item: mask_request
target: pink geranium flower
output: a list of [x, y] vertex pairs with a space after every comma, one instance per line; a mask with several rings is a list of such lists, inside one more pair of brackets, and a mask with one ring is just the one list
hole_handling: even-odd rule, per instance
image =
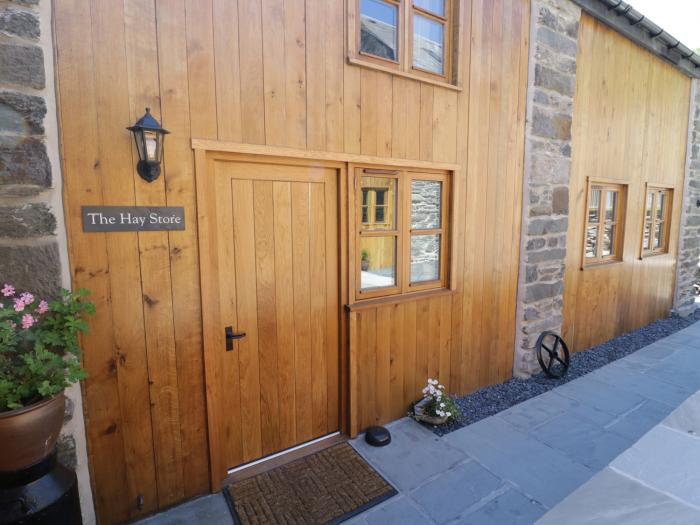
[[18, 298], [14, 300], [14, 307], [15, 311], [20, 312], [24, 310], [25, 306], [25, 304], [22, 299]]
[[48, 303], [44, 300], [41, 300], [40, 302], [37, 310], [39, 314], [43, 314], [47, 312], [49, 309]]
[[24, 329], [28, 329], [35, 324], [35, 320], [32, 315], [28, 314], [24, 314], [22, 318], [22, 328]]
[[4, 286], [0, 292], [1, 293], [6, 297], [8, 297], [14, 295], [15, 291], [15, 289], [12, 285], [5, 283]]
[[29, 305], [33, 303], [34, 301], [34, 295], [28, 292], [25, 292], [20, 295], [20, 299], [24, 302], [25, 305]]

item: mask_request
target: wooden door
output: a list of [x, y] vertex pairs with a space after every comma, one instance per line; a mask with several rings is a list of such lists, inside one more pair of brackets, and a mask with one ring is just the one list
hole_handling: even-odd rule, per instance
[[[339, 295], [337, 181], [337, 167], [253, 160], [257, 158], [218, 157], [197, 151], [198, 226], [200, 238], [200, 270], [203, 299], [204, 344], [212, 486], [216, 490], [229, 469], [339, 430]], [[226, 330], [245, 337], [227, 340]]]

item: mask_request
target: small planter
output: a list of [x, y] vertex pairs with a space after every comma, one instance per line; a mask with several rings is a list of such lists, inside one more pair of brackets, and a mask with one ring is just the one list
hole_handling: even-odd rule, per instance
[[63, 391], [55, 396], [21, 408], [0, 413], [0, 472], [16, 471], [35, 464], [48, 456], [53, 450], [63, 423], [65, 406], [65, 399]]
[[424, 398], [417, 402], [414, 406], [414, 415], [416, 420], [424, 422], [429, 424], [436, 425], [441, 425], [447, 422], [449, 416], [432, 416], [425, 413], [425, 410], [431, 401], [431, 398]]
[[367, 259], [362, 259], [361, 262], [361, 269], [362, 271], [366, 271], [368, 270], [370, 265], [370, 261]]

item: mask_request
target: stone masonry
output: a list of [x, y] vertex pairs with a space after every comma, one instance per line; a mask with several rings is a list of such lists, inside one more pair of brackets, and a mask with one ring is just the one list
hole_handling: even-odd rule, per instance
[[[0, 283], [12, 283], [20, 290], [29, 290], [43, 297], [54, 296], [60, 287], [69, 287], [68, 261], [61, 196], [58, 125], [53, 77], [53, 52], [51, 30], [51, 0], [0, 0]], [[94, 523], [95, 519], [90, 490], [80, 387], [76, 384], [67, 391], [67, 404], [63, 430], [59, 442], [59, 460], [77, 471], [84, 523]]]
[[692, 83], [686, 166], [686, 172], [680, 233], [676, 280], [676, 289], [674, 299], [674, 311], [681, 315], [687, 315], [695, 311], [695, 293], [693, 287], [698, 275], [698, 265], [700, 254], [700, 80], [694, 79]]
[[540, 333], [546, 329], [560, 333], [562, 321], [563, 286], [569, 206], [569, 180], [571, 168], [571, 131], [576, 74], [577, 41], [581, 10], [569, 0], [533, 0], [531, 7], [531, 24], [525, 155], [525, 167], [523, 191], [523, 211], [514, 368], [514, 375], [520, 377], [528, 376], [539, 369], [534, 350], [535, 343]]

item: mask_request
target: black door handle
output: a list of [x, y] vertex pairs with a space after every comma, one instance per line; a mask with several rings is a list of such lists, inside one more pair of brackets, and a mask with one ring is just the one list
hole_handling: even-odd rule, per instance
[[241, 339], [247, 336], [245, 332], [234, 333], [232, 326], [226, 326], [225, 329], [226, 347], [226, 351], [233, 351], [233, 341], [237, 339]]

